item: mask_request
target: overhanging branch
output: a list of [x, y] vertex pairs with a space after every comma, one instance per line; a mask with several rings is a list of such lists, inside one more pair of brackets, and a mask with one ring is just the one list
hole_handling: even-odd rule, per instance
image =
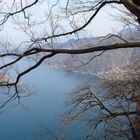
[[80, 31], [89, 25], [95, 17], [103, 7], [109, 4], [122, 4], [122, 2], [120, 1], [113, 0], [111, 1], [105, 1], [100, 4], [92, 15], [87, 21], [87, 22], [80, 27], [74, 30], [64, 33], [54, 35], [46, 37], [36, 39], [35, 42], [42, 41], [47, 41], [48, 39], [55, 38], [59, 37], [64, 36], [70, 35], [76, 33]]
[[47, 52], [51, 52], [56, 54], [60, 53], [67, 54], [82, 54], [96, 52], [110, 50], [125, 48], [139, 48], [140, 46], [140, 42], [132, 42], [130, 43], [122, 43], [118, 44], [118, 43], [116, 44], [105, 46], [92, 47], [83, 49], [49, 49], [45, 48], [47, 49], [41, 48], [33, 48], [29, 50], [24, 53], [26, 55], [32, 53]]

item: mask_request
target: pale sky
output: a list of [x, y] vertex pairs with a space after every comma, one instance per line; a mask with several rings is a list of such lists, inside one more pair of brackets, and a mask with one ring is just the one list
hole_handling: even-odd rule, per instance
[[[88, 32], [88, 37], [95, 36], [93, 37], [107, 35], [109, 33], [113, 33], [120, 30], [121, 24], [113, 19], [113, 17], [109, 14], [112, 13], [117, 14], [116, 10], [115, 9], [111, 9], [109, 7], [105, 8], [95, 17], [95, 18], [86, 28], [86, 29]], [[16, 30], [15, 28], [16, 26], [10, 23], [11, 19], [6, 23], [3, 29], [4, 30], [0, 32], [0, 38], [8, 38], [8, 39], [13, 41], [14, 42], [20, 42], [28, 39], [28, 36], [25, 36], [24, 33], [21, 32]], [[35, 7], [36, 10], [32, 12], [37, 16], [34, 17], [38, 19], [45, 13], [42, 13], [42, 10], [47, 11], [47, 5], [43, 4], [42, 6], [41, 4], [37, 6], [39, 7]], [[67, 28], [67, 24], [66, 26], [64, 21], [63, 24], [63, 25], [66, 31], [68, 30]], [[47, 31], [50, 27], [45, 26]], [[82, 38], [82, 35], [81, 36]]]

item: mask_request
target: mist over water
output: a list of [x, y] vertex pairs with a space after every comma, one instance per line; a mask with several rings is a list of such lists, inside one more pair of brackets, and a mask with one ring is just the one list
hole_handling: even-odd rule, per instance
[[[20, 104], [16, 107], [17, 101], [13, 101], [8, 104], [3, 110], [3, 111], [0, 115], [0, 140], [31, 140], [38, 139], [38, 140], [42, 137], [42, 139], [46, 140], [51, 139], [46, 136], [40, 136], [42, 135], [42, 131], [45, 132], [45, 127], [51, 131], [56, 135], [59, 133], [63, 125], [62, 114], [66, 111], [66, 107], [64, 103], [69, 97], [68, 94], [72, 93], [78, 85], [95, 80], [94, 76], [78, 74], [76, 73], [66, 72], [63, 70], [57, 70], [48, 68], [46, 65], [43, 65], [38, 68], [34, 70], [21, 79], [22, 84], [26, 84], [27, 86], [25, 92], [33, 92], [33, 95], [23, 98], [21, 98]], [[67, 131], [65, 139], [68, 140], [81, 137], [81, 133], [85, 126], [79, 123], [75, 123], [77, 124], [72, 125], [69, 131]]]

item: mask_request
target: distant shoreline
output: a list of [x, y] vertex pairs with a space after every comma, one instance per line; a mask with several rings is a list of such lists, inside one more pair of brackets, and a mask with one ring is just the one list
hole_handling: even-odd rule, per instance
[[58, 66], [60, 67], [52, 65], [46, 65], [50, 68], [60, 70], [64, 70], [68, 72], [71, 72], [81, 74], [90, 75], [94, 76], [98, 76], [98, 74], [87, 72], [79, 70], [80, 71], [76, 70], [72, 70], [68, 69], [64, 66]]

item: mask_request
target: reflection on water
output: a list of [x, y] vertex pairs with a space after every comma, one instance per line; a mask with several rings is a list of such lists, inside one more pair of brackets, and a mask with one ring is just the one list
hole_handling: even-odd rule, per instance
[[[31, 96], [24, 98], [21, 99], [21, 104], [17, 106], [12, 102], [8, 104], [0, 115], [0, 139], [3, 140], [21, 140], [44, 139], [51, 139], [40, 135], [45, 132], [45, 128], [47, 128], [49, 133], [54, 132], [51, 135], [59, 133], [63, 124], [60, 117], [65, 110], [64, 100], [69, 96], [66, 95], [73, 91], [76, 86], [87, 81], [92, 81], [95, 77], [87, 75], [83, 75], [72, 73], [67, 73], [63, 71], [59, 70], [54, 70], [47, 68], [48, 67], [44, 65], [39, 68], [35, 70], [27, 75], [22, 79], [22, 83], [26, 83], [29, 84], [30, 90], [31, 88], [34, 92], [35, 93]], [[84, 126], [78, 124], [74, 124], [70, 130], [65, 138], [66, 140], [77, 139], [75, 138], [80, 139]]]

